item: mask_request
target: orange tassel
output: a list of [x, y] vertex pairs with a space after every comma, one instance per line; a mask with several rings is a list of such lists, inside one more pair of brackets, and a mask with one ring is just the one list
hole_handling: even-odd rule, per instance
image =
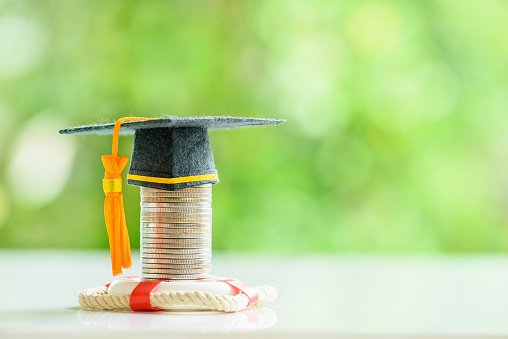
[[106, 196], [104, 206], [104, 211], [105, 219], [109, 240], [113, 275], [116, 276], [122, 273], [122, 268], [129, 269], [132, 265], [129, 238], [126, 224], [123, 200], [121, 172], [128, 163], [128, 158], [123, 156], [121, 157], [117, 156], [118, 150], [118, 143], [120, 127], [123, 122], [132, 121], [149, 120], [149, 118], [125, 117], [116, 121], [114, 128], [113, 136], [112, 155], [105, 155], [101, 158], [106, 171], [103, 182], [103, 186]]

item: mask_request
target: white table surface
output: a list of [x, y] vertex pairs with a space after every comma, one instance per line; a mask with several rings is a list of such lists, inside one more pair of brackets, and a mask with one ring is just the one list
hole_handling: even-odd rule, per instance
[[[213, 313], [185, 313], [175, 314], [167, 312], [148, 313], [89, 311], [80, 309], [77, 299], [79, 291], [115, 280], [110, 273], [109, 253], [105, 251], [15, 251], [1, 250], [0, 255], [0, 338], [31, 337], [35, 333], [50, 338], [62, 336], [100, 338], [149, 336], [170, 338], [199, 336], [205, 332], [222, 338], [226, 332], [236, 336], [291, 337], [295, 335], [319, 337], [337, 336], [343, 338], [430, 338], [455, 337], [480, 338], [492, 336], [508, 336], [508, 256], [412, 256], [408, 257], [382, 256], [274, 256], [227, 254], [214, 254], [213, 275], [233, 277], [253, 286], [267, 284], [277, 287], [279, 294], [277, 301], [268, 305], [233, 314]], [[135, 268], [127, 271], [125, 275], [140, 275], [138, 256], [134, 255]]]

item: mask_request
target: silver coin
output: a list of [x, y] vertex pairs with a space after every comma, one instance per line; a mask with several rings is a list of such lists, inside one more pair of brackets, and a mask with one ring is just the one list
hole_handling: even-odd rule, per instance
[[172, 191], [150, 191], [142, 190], [140, 193], [141, 197], [165, 197], [165, 198], [169, 197], [188, 198], [211, 197], [212, 194], [211, 191], [207, 192], [194, 192]]
[[166, 268], [168, 269], [158, 268], [154, 269], [142, 267], [142, 274], [162, 274], [181, 275], [202, 274], [211, 273], [211, 268], [191, 269], [172, 269]]
[[188, 264], [177, 264], [159, 263], [161, 262], [155, 263], [147, 263], [143, 262], [142, 265], [143, 268], [154, 269], [196, 269], [211, 268], [211, 267], [210, 263], [206, 263]]
[[141, 238], [163, 239], [208, 239], [210, 242], [212, 238], [210, 233], [198, 234], [181, 234], [159, 233], [155, 234], [151, 233], [148, 233], [142, 232], [141, 236], [143, 237]]
[[[141, 226], [140, 229], [142, 233], [149, 234], [173, 234], [177, 235], [196, 234], [207, 234], [211, 233], [212, 228], [208, 225], [204, 224], [199, 225], [206, 225], [202, 227], [183, 228], [181, 227], [167, 227], [158, 225], [158, 227], [151, 227], [149, 226], [145, 227]], [[179, 225], [186, 225], [184, 224], [176, 224]]]
[[179, 259], [165, 258], [161, 259], [151, 258], [146, 258], [142, 257], [141, 260], [143, 266], [147, 264], [153, 264], [172, 265], [176, 265], [189, 266], [189, 268], [196, 266], [211, 266], [211, 256], [207, 259]]
[[144, 237], [140, 239], [142, 244], [207, 244], [211, 242], [211, 237], [195, 238], [170, 238], [150, 237]]
[[197, 268], [192, 268], [185, 269], [183, 268], [179, 269], [167, 268], [152, 268], [142, 267], [142, 273], [145, 274], [163, 274], [180, 275], [203, 274], [211, 273], [211, 268], [209, 267]]
[[192, 198], [188, 198], [164, 197], [166, 198], [160, 197], [155, 198], [153, 197], [141, 197], [141, 201], [143, 202], [152, 203], [190, 203], [194, 204], [198, 203], [201, 204], [205, 203], [207, 204], [211, 204], [213, 198], [209, 197]]
[[203, 184], [201, 185], [197, 185], [181, 189], [180, 190], [170, 191], [167, 190], [154, 188], [142, 186], [139, 188], [142, 190], [149, 191], [153, 191], [172, 192], [185, 191], [191, 189], [189, 190], [204, 189], [211, 189], [211, 184]]
[[165, 249], [169, 250], [174, 249], [199, 249], [203, 247], [209, 247], [211, 246], [211, 242], [205, 243], [194, 243], [196, 244], [188, 243], [145, 243], [141, 242], [141, 246], [145, 249]]
[[151, 189], [141, 189], [139, 193], [143, 196], [160, 196], [165, 197], [174, 196], [197, 195], [207, 195], [212, 196], [212, 187], [209, 188], [196, 188], [184, 189], [176, 191], [170, 191]]
[[146, 194], [152, 194], [169, 195], [188, 194], [211, 194], [213, 190], [209, 187], [207, 188], [196, 188], [184, 189], [173, 191], [162, 190], [154, 189], [150, 189], [144, 188], [140, 190], [141, 193]]
[[212, 255], [210, 254], [178, 254], [174, 255], [166, 254], [143, 254], [141, 258], [141, 263], [154, 263], [177, 264], [200, 264], [211, 263]]
[[141, 259], [157, 259], [180, 260], [211, 260], [212, 256], [211, 252], [205, 253], [207, 252], [197, 253], [173, 253], [163, 252], [151, 253], [153, 252], [148, 253], [142, 252], [141, 255]]
[[177, 280], [186, 280], [190, 279], [187, 277], [192, 276], [211, 275], [211, 272], [198, 272], [185, 274], [175, 273], [159, 272], [153, 271], [155, 272], [142, 272], [142, 276], [163, 275], [168, 277], [164, 279]]
[[[199, 242], [185, 242], [181, 241], [177, 242], [178, 241], [172, 242], [162, 242], [164, 241], [152, 242], [158, 240], [200, 240], [198, 239], [148, 239], [144, 238], [140, 243], [143, 250], [149, 250], [156, 249], [165, 250], [172, 251], [170, 250], [190, 249], [201, 250], [206, 248], [210, 250], [212, 246], [212, 242], [210, 240], [206, 240]], [[151, 242], [145, 242], [149, 240]]]
[[160, 193], [169, 194], [190, 193], [209, 193], [213, 192], [211, 186], [207, 187], [193, 186], [195, 187], [191, 187], [178, 190], [172, 191], [157, 189], [143, 187], [140, 191], [144, 193]]
[[198, 255], [194, 254], [182, 255], [173, 256], [167, 255], [167, 257], [162, 257], [164, 256], [159, 254], [154, 257], [149, 257], [145, 256], [141, 257], [141, 263], [151, 263], [174, 264], [211, 264], [212, 257], [210, 254], [206, 255]]
[[145, 264], [155, 264], [178, 265], [211, 265], [211, 255], [205, 255], [201, 256], [197, 255], [189, 255], [179, 256], [175, 257], [169, 256], [169, 258], [164, 258], [159, 255], [156, 257], [142, 257], [141, 260], [142, 265]]
[[[143, 262], [141, 263], [142, 265], [147, 264], [152, 264], [173, 265], [183, 265], [180, 263], [184, 262], [182, 263], [190, 262], [185, 265], [196, 265], [211, 266], [211, 258], [210, 258], [205, 261], [205, 259], [196, 258], [192, 259], [178, 259], [178, 263], [176, 264], [174, 263], [175, 259], [167, 259], [147, 258], [143, 258], [146, 260], [157, 260], [157, 262]], [[161, 260], [165, 260], [165, 261], [161, 263], [159, 261]]]
[[178, 191], [193, 192], [210, 192], [212, 191], [212, 187], [211, 185], [209, 186], [202, 185], [200, 186], [195, 186], [187, 188]]
[[147, 207], [150, 208], [158, 207], [163, 208], [181, 208], [179, 207], [188, 208], [211, 208], [211, 204], [205, 203], [167, 203], [161, 202], [163, 203], [141, 201], [140, 205], [143, 208]]
[[[167, 247], [171, 244], [146, 244], [147, 246], [140, 246], [141, 253], [150, 253], [173, 254], [211, 254], [211, 247], [209, 244], [193, 248], [194, 247], [184, 248], [175, 248]], [[155, 247], [159, 245], [162, 247]]]
[[179, 192], [206, 191], [211, 191], [212, 187], [211, 184], [204, 184], [202, 185], [194, 186], [182, 189], [175, 191], [169, 191], [158, 189], [146, 187], [141, 186], [141, 191], [145, 191], [164, 192]]
[[162, 224], [160, 223], [169, 224], [207, 224], [211, 223], [212, 219], [211, 215], [207, 218], [200, 218], [196, 217], [192, 218], [174, 218], [154, 217], [150, 217], [144, 216], [142, 217], [141, 218], [141, 222], [144, 223], [155, 223]]
[[179, 223], [175, 224], [169, 223], [150, 223], [142, 222], [140, 228], [141, 230], [145, 230], [151, 232], [176, 233], [182, 234], [185, 233], [205, 233], [212, 230], [212, 226], [211, 228], [211, 223], [191, 223], [193, 224]]
[[160, 233], [147, 233], [142, 231], [141, 234], [142, 238], [161, 239], [207, 239], [211, 242], [211, 236], [210, 232], [206, 233], [194, 234], [182, 234]]
[[211, 238], [140, 238], [140, 244], [145, 248], [196, 248], [205, 247], [211, 245]]
[[211, 257], [205, 258], [207, 259], [201, 258], [180, 259], [168, 258], [144, 258], [144, 257], [140, 260], [151, 261], [149, 262], [140, 261], [142, 265], [147, 264], [151, 264], [174, 265], [206, 265], [211, 266], [212, 264], [212, 259]]
[[206, 199], [211, 200], [212, 196], [211, 192], [206, 192], [200, 193], [194, 192], [184, 193], [186, 192], [181, 192], [177, 194], [158, 193], [154, 195], [148, 195], [146, 192], [145, 194], [141, 193], [140, 197], [143, 202], [146, 199], [167, 199], [171, 198], [180, 199]]
[[141, 247], [143, 248], [143, 251], [158, 250], [165, 250], [167, 254], [171, 254], [173, 251], [178, 250], [203, 250], [201, 249], [206, 248], [210, 249], [211, 247], [211, 243], [205, 244], [164, 244], [158, 243], [154, 244], [154, 243], [145, 244], [141, 243]]
[[195, 214], [212, 213], [212, 209], [210, 208], [202, 208], [170, 207], [141, 207], [141, 213], [145, 212], [166, 213], [186, 213]]
[[158, 274], [151, 274], [145, 273], [147, 274], [142, 274], [142, 280], [147, 281], [169, 280], [196, 280], [209, 279], [211, 276], [211, 274], [202, 274], [184, 275], [180, 275]]
[[194, 235], [198, 237], [202, 235], [211, 234], [211, 227], [207, 227], [197, 228], [189, 228], [191, 229], [183, 228], [164, 228], [160, 227], [158, 228], [146, 227], [141, 227], [142, 234], [153, 235], [171, 235], [175, 237], [184, 237], [186, 236], [193, 237]]
[[151, 222], [147, 222], [141, 221], [141, 227], [147, 229], [147, 228], [160, 229], [203, 229], [209, 227], [211, 227], [211, 222], [205, 223], [171, 223]]
[[[208, 247], [204, 248], [182, 248], [178, 249], [172, 248], [174, 249], [168, 248], [154, 248], [146, 247], [141, 249], [141, 255], [146, 257], [146, 255], [158, 254], [162, 254], [171, 255], [176, 258], [177, 255], [211, 255], [211, 248]], [[184, 259], [189, 259], [188, 257]]]
[[152, 211], [146, 211], [142, 210], [141, 213], [141, 217], [152, 217], [175, 218], [211, 218], [212, 214], [211, 209], [209, 211], [205, 211], [200, 213], [190, 212], [174, 212]]

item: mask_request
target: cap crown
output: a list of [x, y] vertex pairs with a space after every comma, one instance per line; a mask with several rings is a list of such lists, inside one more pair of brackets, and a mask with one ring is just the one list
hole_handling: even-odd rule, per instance
[[[206, 127], [180, 127], [178, 128], [149, 128], [139, 129], [135, 131], [134, 147], [127, 179], [128, 184], [172, 191], [208, 183], [217, 183], [216, 172], [212, 152]], [[177, 182], [182, 180], [192, 180], [184, 182]], [[177, 179], [175, 180], [163, 180], [165, 179]]]

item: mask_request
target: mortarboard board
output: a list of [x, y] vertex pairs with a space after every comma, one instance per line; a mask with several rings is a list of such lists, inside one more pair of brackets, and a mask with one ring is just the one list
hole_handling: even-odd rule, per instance
[[[106, 172], [103, 184], [105, 195], [105, 218], [110, 240], [111, 256], [114, 275], [121, 274], [121, 268], [131, 267], [130, 249], [123, 208], [123, 197], [121, 191], [121, 173], [128, 161], [127, 157], [117, 157], [119, 135], [134, 135], [134, 143], [131, 162], [126, 183], [153, 190], [151, 194], [160, 195], [165, 193], [156, 191], [175, 192], [171, 197], [178, 196], [177, 191], [187, 192], [195, 186], [198, 191], [207, 185], [217, 183], [218, 179], [208, 135], [208, 130], [229, 129], [254, 126], [279, 124], [285, 120], [276, 119], [233, 117], [179, 117], [166, 116], [159, 118], [138, 118], [132, 117], [119, 119], [116, 123], [83, 126], [59, 130], [61, 134], [84, 134], [113, 135], [112, 155], [102, 157]], [[231, 279], [222, 280], [214, 278], [206, 280], [212, 290], [223, 292], [223, 282], [240, 297], [247, 296], [248, 302], [241, 307], [236, 306], [204, 307], [210, 309], [236, 311], [261, 301], [268, 301], [275, 298], [275, 291], [272, 287], [253, 288]], [[95, 300], [97, 295], [90, 296], [88, 290], [80, 294], [80, 302], [84, 307], [101, 308], [96, 306], [103, 303], [90, 302], [91, 298]], [[188, 291], [190, 282], [172, 282], [168, 286], [166, 282], [158, 287], [162, 292], [175, 291], [175, 285]], [[109, 287], [125, 289], [125, 284], [135, 283], [132, 293], [139, 288], [146, 290], [144, 283], [137, 281], [114, 283]], [[163, 242], [181, 244], [174, 239], [146, 239], [152, 247]], [[185, 307], [180, 303], [163, 304], [157, 307], [166, 309], [172, 306]], [[131, 305], [131, 309], [137, 310], [152, 309], [148, 300], [148, 307]], [[150, 292], [157, 287], [153, 287], [147, 294], [150, 299]], [[259, 293], [265, 297], [258, 300]], [[206, 250], [206, 241], [204, 246], [200, 251]], [[202, 280], [199, 287], [205, 287]], [[188, 279], [183, 275], [179, 275], [183, 279]], [[149, 248], [152, 252], [158, 249]], [[192, 308], [197, 305], [186, 305]], [[91, 294], [97, 291], [93, 288]], [[181, 249], [172, 250], [181, 252]], [[182, 193], [191, 195], [194, 193]]]

